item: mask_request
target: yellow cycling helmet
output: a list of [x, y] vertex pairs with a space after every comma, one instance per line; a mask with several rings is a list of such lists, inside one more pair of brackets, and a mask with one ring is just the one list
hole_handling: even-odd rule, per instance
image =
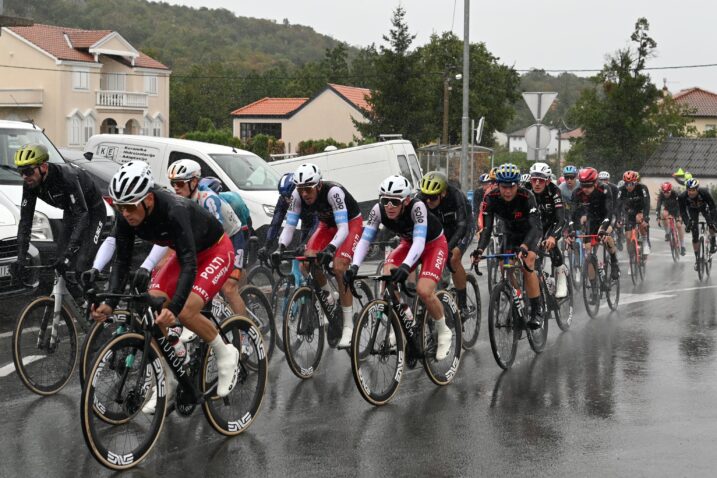
[[420, 189], [423, 194], [430, 195], [435, 195], [440, 194], [447, 189], [447, 177], [444, 173], [437, 171], [431, 171], [423, 176], [420, 186]]
[[37, 166], [49, 160], [49, 154], [47, 149], [44, 145], [38, 144], [29, 144], [23, 146], [17, 150], [14, 156], [14, 164], [19, 168], [29, 166]]

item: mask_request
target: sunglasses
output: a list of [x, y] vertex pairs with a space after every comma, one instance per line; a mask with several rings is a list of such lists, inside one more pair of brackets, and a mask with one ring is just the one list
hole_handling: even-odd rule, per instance
[[383, 197], [379, 200], [383, 206], [390, 206], [395, 208], [400, 206], [402, 202], [402, 198], [388, 197]]
[[19, 174], [24, 177], [32, 176], [37, 168], [38, 168], [38, 166], [35, 166], [31, 167], [26, 167], [19, 169], [18, 170]]
[[548, 180], [545, 178], [535, 177], [531, 177], [530, 180], [533, 183], [541, 184], [546, 182]]
[[313, 190], [316, 186], [315, 185], [313, 186], [304, 186], [298, 187], [296, 188], [299, 193], [307, 193]]
[[189, 182], [186, 180], [171, 180], [170, 183], [172, 187], [177, 187], [182, 188]]
[[139, 205], [143, 202], [145, 198], [144, 198], [132, 203], [113, 203], [113, 207], [120, 212], [124, 212], [133, 213], [137, 211]]
[[434, 194], [436, 195], [425, 195], [424, 198], [425, 201], [429, 201], [432, 202], [438, 199], [440, 195], [438, 194]]
[[581, 183], [581, 188], [585, 189], [588, 188], [592, 188], [594, 187], [594, 183]]

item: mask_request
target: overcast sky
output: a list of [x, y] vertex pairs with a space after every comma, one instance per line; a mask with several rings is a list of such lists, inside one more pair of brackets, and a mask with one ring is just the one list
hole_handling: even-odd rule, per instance
[[[717, 63], [717, 0], [535, 0], [531, 2], [512, 0], [472, 0], [470, 15], [470, 42], [485, 42], [489, 50], [504, 62], [518, 69], [601, 69], [606, 55], [628, 44], [636, 18], [646, 16], [651, 26], [650, 34], [658, 43], [657, 56], [649, 61], [648, 66], [659, 67]], [[382, 36], [389, 31], [392, 12], [400, 3], [406, 8], [409, 31], [417, 35], [414, 46], [426, 44], [431, 34], [451, 30], [463, 38], [463, 0], [363, 0], [355, 2], [340, 0], [166, 0], [170, 3], [196, 7], [226, 8], [241, 16], [280, 20], [287, 18], [291, 23], [310, 26], [319, 32], [355, 46], [366, 46], [372, 43], [383, 44]], [[717, 92], [717, 67], [654, 71], [650, 73], [655, 83], [662, 87], [664, 77], [671, 91], [697, 86]]]

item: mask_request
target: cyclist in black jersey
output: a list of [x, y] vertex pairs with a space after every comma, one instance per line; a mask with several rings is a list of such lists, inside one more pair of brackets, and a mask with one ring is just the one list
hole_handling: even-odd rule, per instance
[[664, 182], [661, 186], [656, 205], [656, 217], [658, 226], [664, 226], [666, 233], [666, 241], [670, 240], [669, 224], [668, 220], [671, 216], [674, 219], [680, 241], [681, 253], [683, 257], [686, 253], [684, 245], [684, 230], [680, 213], [679, 196], [670, 182]]
[[[709, 228], [710, 242], [710, 251], [714, 254], [717, 250], [717, 246], [715, 240], [715, 234], [717, 234], [717, 208], [714, 200], [709, 191], [705, 188], [700, 187], [699, 182], [696, 178], [690, 178], [685, 182], [686, 190], [679, 195], [679, 205], [682, 218], [685, 224], [685, 232], [692, 232], [692, 243], [696, 258], [699, 259], [699, 229], [698, 224], [700, 212], [702, 214]], [[696, 262], [695, 269], [696, 271], [698, 266]]]
[[607, 171], [601, 171], [598, 175], [598, 179], [597, 184], [610, 192], [613, 206], [613, 215], [612, 219], [614, 227], [613, 228], [616, 233], [616, 245], [618, 250], [622, 250], [624, 239], [624, 231], [622, 227], [617, 227], [618, 211], [617, 211], [619, 188], [617, 185], [610, 182], [610, 173]]
[[650, 201], [649, 191], [645, 185], [639, 183], [639, 174], [635, 171], [626, 171], [623, 175], [624, 185], [619, 189], [618, 196], [617, 214], [619, 218], [619, 223], [625, 225], [626, 232], [635, 227], [639, 228], [640, 235], [645, 239], [642, 251], [644, 255], [650, 255], [649, 223]]
[[484, 199], [483, 216], [484, 229], [481, 235], [477, 248], [473, 253], [474, 262], [478, 262], [490, 239], [494, 222], [496, 216], [502, 219], [505, 228], [503, 252], [514, 251], [520, 254], [524, 259], [525, 264], [531, 272], [524, 268], [523, 274], [526, 291], [530, 302], [531, 315], [528, 321], [529, 326], [536, 329], [541, 327], [543, 319], [540, 314], [539, 297], [540, 292], [538, 278], [534, 271], [534, 265], [539, 242], [542, 236], [542, 229], [536, 200], [532, 192], [519, 186], [520, 172], [517, 166], [509, 163], [500, 166], [496, 173], [497, 188], [486, 194]]
[[[391, 273], [393, 279], [398, 282], [404, 282], [412, 271], [421, 263], [421, 272], [416, 289], [428, 312], [435, 321], [437, 333], [436, 360], [442, 360], [446, 358], [450, 349], [452, 332], [446, 324], [443, 307], [435, 292], [437, 284], [440, 281], [448, 253], [447, 242], [438, 218], [429, 212], [425, 203], [418, 198], [411, 199], [412, 187], [410, 183], [405, 177], [396, 175], [386, 178], [381, 184], [379, 190], [379, 203], [374, 206], [370, 213], [360, 241], [356, 249], [351, 266], [345, 274], [345, 280], [350, 283], [356, 275], [381, 224], [399, 236], [401, 241], [398, 247], [393, 250], [387, 259], [384, 268], [384, 273]], [[403, 317], [404, 311], [397, 311], [399, 317]]]
[[99, 190], [86, 171], [68, 164], [57, 164], [49, 163], [49, 154], [45, 145], [25, 145], [16, 151], [14, 161], [24, 181], [18, 235], [18, 247], [17, 262], [13, 264], [13, 272], [16, 277], [21, 278], [30, 241], [36, 202], [38, 198], [53, 206], [63, 210], [63, 232], [58, 242], [57, 255], [54, 266], [58, 273], [74, 269], [78, 279], [82, 271], [88, 269], [101, 243], [102, 230], [107, 220], [105, 203]]
[[530, 179], [527, 189], [533, 192], [540, 214], [542, 229], [542, 247], [550, 254], [552, 264], [555, 269], [556, 281], [556, 298], [563, 298], [567, 296], [567, 272], [562, 253], [557, 245], [558, 241], [562, 236], [565, 225], [565, 210], [561, 194], [558, 187], [550, 181], [552, 171], [548, 164], [536, 161], [530, 168]]
[[[164, 298], [166, 302], [156, 321], [166, 336], [167, 328], [177, 325], [177, 320], [211, 346], [217, 359], [218, 379], [217, 395], [224, 398], [236, 384], [239, 352], [233, 345], [225, 343], [212, 323], [200, 313], [204, 307], [220, 290], [232, 271], [234, 260], [234, 249], [222, 226], [214, 216], [197, 203], [155, 186], [149, 167], [142, 161], [130, 161], [115, 174], [110, 183], [109, 192], [117, 211], [116, 238], [117, 249], [109, 282], [109, 290], [114, 293], [121, 292], [128, 272], [136, 237], [171, 248], [175, 253], [153, 277], [149, 293], [154, 296]], [[109, 301], [91, 309], [93, 318], [100, 321], [106, 320], [117, 304], [116, 300]]]
[[432, 171], [422, 177], [418, 199], [426, 204], [432, 214], [436, 215], [442, 224], [448, 245], [449, 257], [448, 267], [451, 272], [456, 291], [457, 301], [462, 317], [468, 317], [466, 290], [467, 278], [466, 272], [461, 262], [463, 255], [472, 241], [475, 231], [475, 223], [473, 219], [471, 210], [462, 191], [448, 182], [446, 175], [437, 171]]
[[[281, 253], [291, 241], [301, 214], [305, 212], [315, 212], [318, 220], [318, 226], [306, 244], [306, 256], [316, 256], [320, 264], [327, 265], [333, 260], [333, 270], [339, 290], [343, 321], [343, 332], [337, 348], [349, 348], [353, 329], [353, 298], [349, 289], [345, 286], [343, 276], [349, 265], [363, 229], [363, 221], [358, 204], [350, 193], [340, 184], [323, 180], [319, 169], [315, 164], [307, 163], [299, 166], [292, 177], [296, 187], [293, 193], [287, 216], [287, 221], [279, 239], [279, 250], [272, 253], [272, 263], [279, 264]], [[329, 305], [333, 302], [330, 286], [321, 270], [316, 272], [316, 278], [324, 291]]]

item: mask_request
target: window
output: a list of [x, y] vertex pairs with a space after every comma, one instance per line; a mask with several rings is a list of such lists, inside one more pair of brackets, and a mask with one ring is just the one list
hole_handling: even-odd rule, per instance
[[89, 90], [89, 70], [83, 69], [73, 69], [73, 89], [85, 91]]
[[126, 75], [123, 73], [105, 73], [101, 75], [100, 82], [100, 89], [106, 91], [126, 91]]
[[715, 130], [717, 129], [717, 125], [713, 124], [706, 124], [704, 129], [707, 131]]
[[242, 190], [263, 190], [276, 191], [279, 178], [278, 173], [268, 166], [264, 160], [255, 155], [241, 154], [212, 154], [211, 157], [216, 163], [229, 177], [236, 186]]
[[280, 139], [282, 134], [282, 123], [240, 123], [240, 138], [243, 140], [247, 140], [259, 134], [263, 134], [272, 136], [277, 139]]
[[152, 125], [152, 136], [159, 137], [163, 136], [162, 135], [162, 129], [163, 123], [162, 118], [158, 116], [153, 120]]
[[397, 156], [400, 172], [401, 175], [408, 179], [412, 178], [411, 172], [405, 155], [399, 155]]
[[84, 118], [83, 125], [83, 144], [86, 144], [91, 136], [93, 136], [95, 133], [96, 122], [94, 117], [91, 115], [89, 115]]
[[81, 145], [81, 132], [82, 122], [79, 114], [73, 114], [68, 120], [68, 145]]
[[201, 176], [204, 177], [210, 177], [208, 176], [216, 177], [216, 174], [203, 160], [196, 156], [191, 154], [178, 151], [171, 151], [168, 162], [168, 169], [174, 163], [180, 160], [185, 159], [189, 159], [195, 161], [200, 164], [201, 170]]
[[158, 95], [158, 79], [156, 75], [148, 75], [144, 77], [144, 92], [151, 95]]
[[409, 154], [409, 163], [413, 176], [413, 181], [414, 188], [420, 188], [420, 181], [422, 177], [421, 168], [417, 158], [414, 154]]
[[152, 129], [152, 125], [153, 121], [150, 117], [146, 116], [144, 118], [143, 126], [140, 133], [142, 135], [148, 136], [151, 135]]

